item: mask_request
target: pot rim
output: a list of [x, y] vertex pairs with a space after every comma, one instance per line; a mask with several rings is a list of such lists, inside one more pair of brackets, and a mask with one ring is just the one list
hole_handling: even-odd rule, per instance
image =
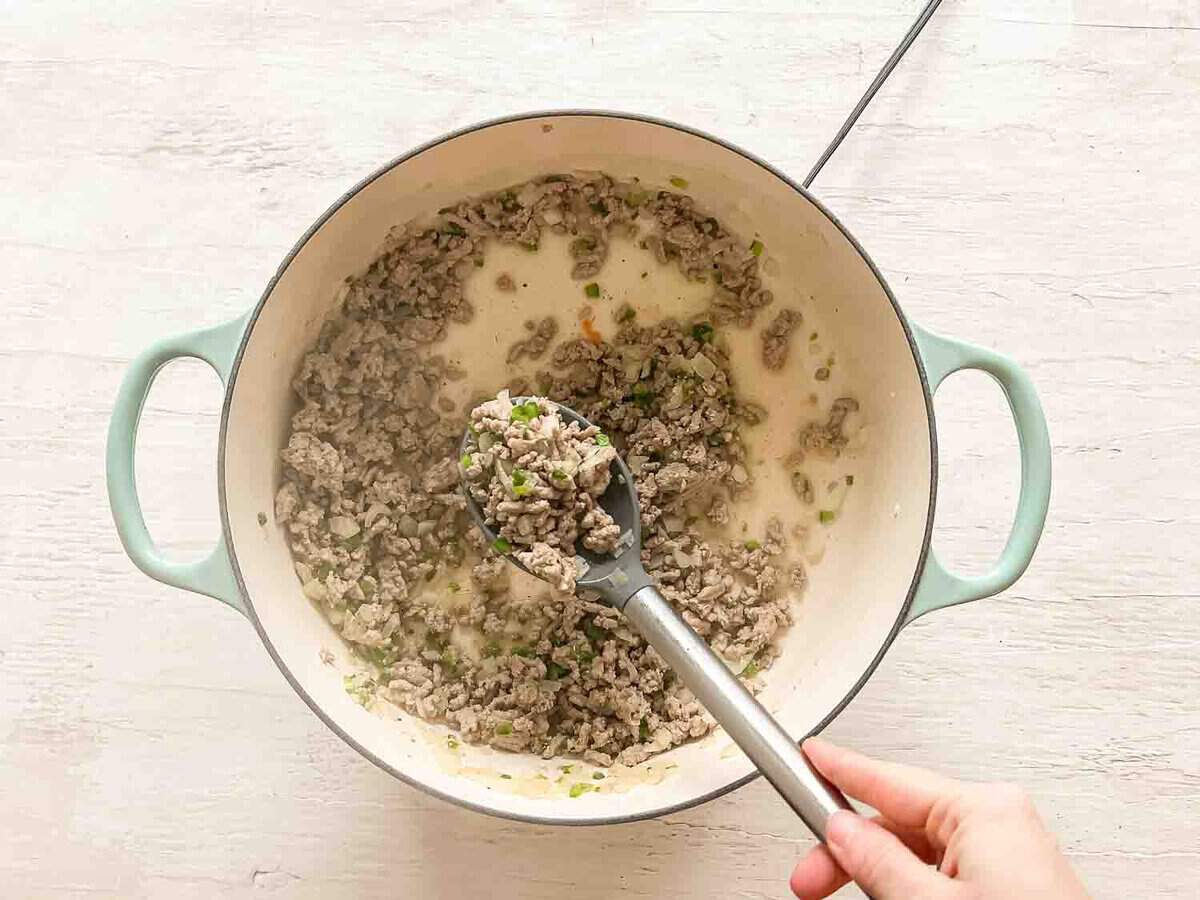
[[684, 811], [719, 798], [750, 783], [761, 774], [757, 770], [696, 798], [629, 815], [570, 818], [522, 814], [496, 809], [449, 794], [408, 776], [367, 749], [337, 724], [307, 692], [280, 657], [259, 618], [243, 578], [229, 520], [225, 476], [226, 436], [233, 393], [242, 359], [258, 317], [288, 267], [317, 231], [360, 191], [405, 162], [456, 138], [492, 127], [541, 118], [595, 117], [637, 122], [668, 128], [711, 142], [738, 155], [767, 171], [816, 207], [843, 234], [869, 268], [886, 295], [907, 340], [925, 400], [931, 454], [930, 485], [924, 537], [908, 591], [891, 630], [863, 674], [808, 736], [822, 732], [850, 703], [874, 673], [905, 624], [930, 551], [937, 491], [938, 457], [934, 408], [928, 376], [910, 325], [885, 278], [858, 240], [825, 205], [795, 180], [761, 158], [732, 143], [701, 130], [650, 115], [598, 109], [575, 108], [524, 112], [483, 120], [436, 137], [389, 161], [353, 186], [324, 211], [290, 249], [247, 318], [228, 377], [222, 405], [218, 444], [217, 477], [221, 528], [235, 580], [249, 618], [272, 659], [296, 693], [330, 730], [369, 761], [405, 784], [453, 805], [490, 816], [534, 824], [583, 826], [632, 823]]

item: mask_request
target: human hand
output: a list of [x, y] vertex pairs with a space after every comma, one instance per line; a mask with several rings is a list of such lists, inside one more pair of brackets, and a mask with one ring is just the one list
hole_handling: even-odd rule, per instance
[[802, 749], [817, 769], [844, 793], [875, 808], [881, 814], [872, 820], [845, 811], [836, 813], [828, 821], [826, 843], [813, 848], [796, 866], [789, 884], [800, 900], [825, 898], [852, 879], [876, 900], [1031, 900], [1088, 900], [1088, 894], [1025, 794], [1012, 786], [958, 782], [929, 771], [876, 760], [816, 738], [805, 741]]

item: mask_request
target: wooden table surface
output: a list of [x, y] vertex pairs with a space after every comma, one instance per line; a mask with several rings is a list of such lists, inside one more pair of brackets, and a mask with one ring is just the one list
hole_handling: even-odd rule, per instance
[[[106, 4], [25, 1], [0, 4], [0, 496], [0, 576], [9, 587], [0, 609], [0, 893], [7, 897], [322, 897], [517, 898], [785, 897], [788, 869], [809, 842], [802, 828], [761, 782], [689, 813], [619, 828], [556, 830], [482, 818], [401, 786], [340, 743], [291, 691], [244, 620], [225, 606], [152, 583], [126, 561], [109, 522], [101, 455], [116, 384], [131, 357], [157, 336], [223, 321], [251, 305], [293, 241], [336, 196], [384, 161], [450, 128], [507, 112], [566, 106], [617, 108], [670, 117], [719, 134], [802, 177], [918, 10], [919, 0], [508, 3], [392, 0], [354, 4], [129, 0]], [[814, 188], [872, 253], [914, 321], [1012, 353], [1039, 383], [1054, 439], [1056, 487], [1046, 534], [1029, 574], [1002, 596], [928, 617], [906, 632], [831, 733], [863, 749], [969, 778], [1015, 780], [1030, 789], [1098, 898], [1189, 898], [1200, 892], [1200, 607], [1197, 589], [1200, 332], [1200, 8], [1194, 0], [949, 0]], [[936, 545], [952, 563], [979, 571], [997, 554], [1015, 501], [1016, 443], [999, 393], [982, 377], [959, 377], [938, 394], [943, 465]], [[220, 389], [199, 363], [167, 370], [147, 406], [138, 465], [153, 533], [175, 554], [200, 554], [216, 535], [214, 458]]]

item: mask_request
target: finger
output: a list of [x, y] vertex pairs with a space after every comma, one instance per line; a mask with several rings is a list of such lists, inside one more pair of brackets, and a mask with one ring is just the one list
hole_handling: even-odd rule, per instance
[[823, 844], [819, 844], [808, 852], [796, 865], [791, 875], [789, 883], [792, 891], [799, 900], [820, 900], [831, 895], [851, 879], [837, 863], [828, 848]]
[[827, 847], [840, 867], [877, 900], [906, 900], [917, 897], [935, 900], [949, 895], [953, 882], [934, 871], [909, 850], [898, 837], [879, 825], [850, 812], [840, 811], [830, 817], [827, 827]]
[[822, 774], [849, 795], [873, 807], [890, 820], [906, 828], [923, 828], [934, 804], [942, 798], [960, 791], [960, 785], [951, 779], [922, 769], [876, 760], [819, 738], [810, 738], [803, 743], [803, 751]]
[[[802, 900], [817, 900], [831, 895], [851, 880], [824, 844], [817, 844], [796, 865], [790, 878], [790, 887], [794, 894]], [[931, 847], [923, 830], [904, 828], [877, 816], [872, 821], [896, 835], [920, 860], [931, 865], [937, 861], [937, 854]]]

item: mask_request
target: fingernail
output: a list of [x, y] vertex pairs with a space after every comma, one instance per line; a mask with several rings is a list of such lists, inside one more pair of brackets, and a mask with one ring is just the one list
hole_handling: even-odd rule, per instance
[[861, 831], [866, 823], [855, 813], [843, 810], [838, 810], [828, 820], [826, 826], [826, 843], [832, 847], [845, 848]]

